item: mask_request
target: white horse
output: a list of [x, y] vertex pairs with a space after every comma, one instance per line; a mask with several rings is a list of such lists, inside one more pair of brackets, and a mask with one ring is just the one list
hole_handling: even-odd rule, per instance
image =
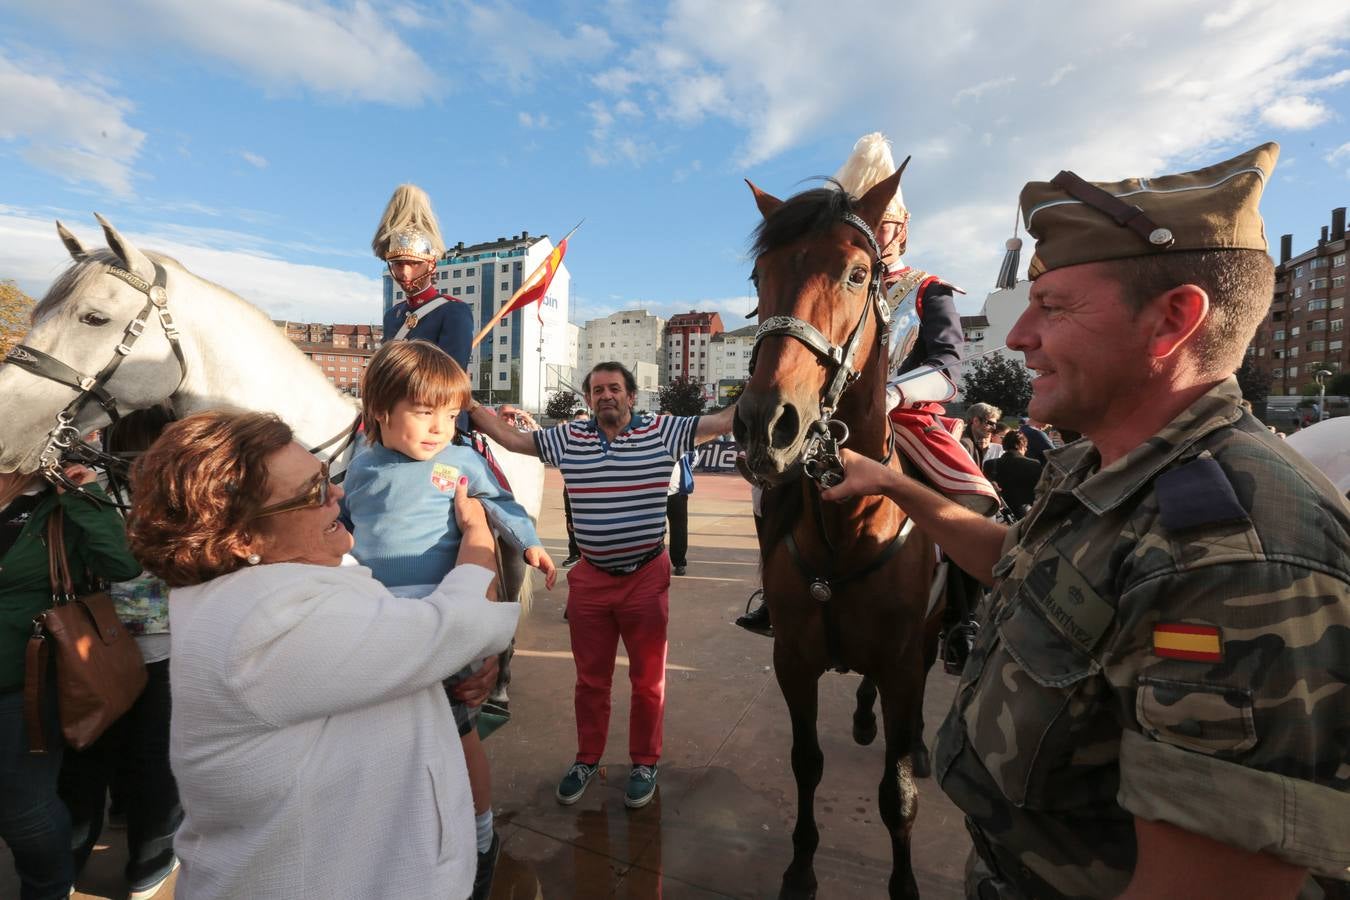
[[[200, 278], [169, 257], [137, 249], [100, 216], [109, 249], [89, 251], [58, 222], [58, 233], [74, 260], [35, 308], [32, 328], [0, 370], [0, 472], [33, 472], [54, 457], [53, 437], [84, 435], [112, 421], [98, 398], [82, 406], [67, 423], [57, 420], [80, 393], [79, 384], [90, 384], [120, 355], [122, 361], [101, 386], [103, 400], [121, 414], [167, 401], [177, 417], [224, 406], [275, 413], [292, 428], [298, 441], [329, 460], [334, 474], [344, 469], [353, 449], [350, 441], [359, 409], [352, 399], [341, 394], [264, 313], [227, 289]], [[542, 500], [543, 467], [539, 460], [493, 447], [518, 501], [537, 519]], [[141, 317], [143, 334], [133, 323]]]

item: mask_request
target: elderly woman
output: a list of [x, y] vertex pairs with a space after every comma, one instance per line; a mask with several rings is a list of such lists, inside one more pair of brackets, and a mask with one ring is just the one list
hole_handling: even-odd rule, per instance
[[[395, 599], [365, 568], [350, 564], [351, 537], [338, 518], [341, 488], [330, 483], [326, 467], [292, 439], [291, 429], [271, 415], [211, 411], [174, 423], [136, 465], [134, 505], [129, 525], [132, 549], [170, 587], [171, 675], [174, 690], [170, 753], [186, 816], [174, 842], [182, 864], [175, 895], [181, 898], [466, 898], [471, 892], [476, 861], [471, 797], [457, 731], [439, 682], [472, 661], [492, 656], [508, 646], [520, 607], [487, 600], [494, 571], [492, 538], [481, 507], [458, 486], [455, 508], [463, 538], [456, 568], [425, 599]], [[480, 702], [496, 672], [490, 665], [465, 694], [468, 702]]]

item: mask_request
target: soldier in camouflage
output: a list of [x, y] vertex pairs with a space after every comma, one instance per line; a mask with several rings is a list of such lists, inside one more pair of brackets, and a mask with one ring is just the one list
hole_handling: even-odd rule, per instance
[[1350, 875], [1350, 509], [1325, 477], [1245, 411], [1233, 373], [1270, 300], [1274, 275], [1256, 205], [1279, 150], [1271, 143], [1201, 171], [1097, 186], [1068, 173], [1025, 187], [1021, 204], [1028, 229], [1038, 240], [1029, 306], [1007, 339], [1037, 373], [1030, 413], [1083, 432], [1088, 439], [1050, 453], [1031, 513], [1011, 529], [989, 522], [864, 458], [845, 453], [846, 479], [826, 499], [878, 492], [894, 499], [966, 569], [994, 586], [980, 635], [939, 738], [934, 767], [941, 787], [965, 813], [974, 848], [967, 869], [967, 894], [977, 898], [1280, 897], [1316, 896], [1308, 875], [1341, 882]]

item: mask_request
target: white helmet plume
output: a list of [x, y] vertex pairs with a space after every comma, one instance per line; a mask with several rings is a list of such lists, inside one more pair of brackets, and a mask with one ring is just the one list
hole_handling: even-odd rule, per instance
[[402, 259], [416, 259], [434, 262], [445, 253], [445, 247], [428, 195], [414, 184], [403, 184], [398, 186], [389, 200], [371, 244], [373, 252], [381, 260]]
[[[874, 132], [864, 136], [857, 141], [851, 154], [833, 178], [853, 197], [859, 198], [878, 183], [894, 174], [896, 169], [891, 150], [890, 142], [881, 132]], [[886, 208], [886, 218], [903, 223], [908, 219], [908, 213], [903, 200], [901, 188], [897, 186], [895, 195]]]

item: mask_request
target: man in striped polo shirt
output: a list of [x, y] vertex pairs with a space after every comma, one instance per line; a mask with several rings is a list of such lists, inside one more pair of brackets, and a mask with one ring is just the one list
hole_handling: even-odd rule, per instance
[[629, 747], [632, 766], [625, 802], [631, 809], [645, 806], [654, 794], [662, 741], [669, 590], [672, 567], [664, 546], [667, 490], [675, 461], [697, 444], [731, 430], [734, 406], [708, 416], [633, 415], [637, 383], [632, 373], [616, 361], [596, 364], [582, 386], [594, 416], [591, 420], [567, 422], [537, 433], [523, 434], [475, 403], [471, 408], [472, 423], [510, 451], [536, 455], [560, 469], [572, 507], [574, 531], [583, 559], [569, 571], [568, 621], [577, 676], [575, 692], [578, 750], [555, 795], [565, 806], [577, 802], [597, 770], [606, 742], [618, 641], [622, 639], [628, 655], [632, 691]]

